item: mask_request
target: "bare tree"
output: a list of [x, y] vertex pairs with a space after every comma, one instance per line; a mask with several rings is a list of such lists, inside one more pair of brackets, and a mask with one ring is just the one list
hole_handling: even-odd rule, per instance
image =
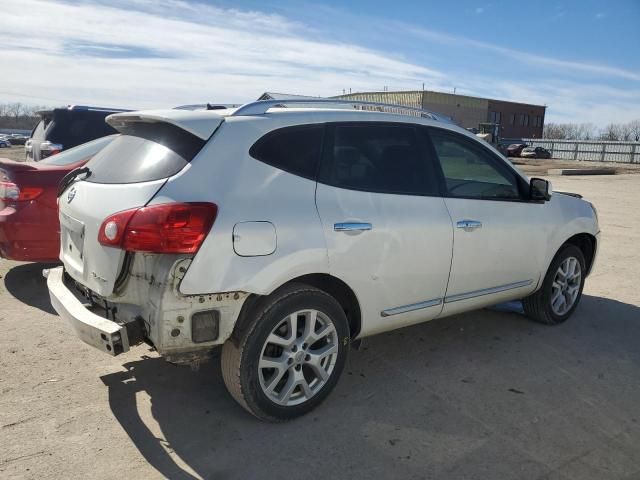
[[639, 119], [629, 122], [628, 124], [631, 134], [631, 138], [629, 139], [636, 141], [640, 141], [640, 119]]
[[566, 139], [565, 131], [562, 124], [552, 123], [545, 123], [543, 133], [543, 137], [549, 139]]
[[596, 126], [592, 123], [583, 123], [578, 126], [576, 139], [581, 140], [591, 140], [595, 138], [597, 130]]
[[620, 140], [621, 134], [621, 128], [619, 124], [610, 123], [602, 130], [601, 137], [600, 135], [601, 140], [610, 141], [616, 141]]
[[19, 119], [22, 114], [24, 110], [24, 105], [18, 102], [14, 102], [16, 103], [11, 103], [6, 106], [6, 109], [9, 116], [13, 117], [14, 121], [14, 124], [17, 128], [19, 121]]

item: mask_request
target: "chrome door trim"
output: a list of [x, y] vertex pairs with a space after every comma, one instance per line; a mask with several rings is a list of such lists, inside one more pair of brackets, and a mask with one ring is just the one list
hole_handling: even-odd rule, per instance
[[373, 228], [371, 223], [361, 222], [346, 222], [342, 223], [338, 223], [334, 224], [334, 231], [367, 231]]
[[384, 317], [390, 316], [398, 314], [405, 313], [438, 305], [442, 304], [442, 299], [440, 298], [430, 300], [407, 305], [392, 308], [385, 310], [381, 312], [381, 316]]
[[531, 285], [533, 282], [532, 278], [531, 280], [522, 281], [504, 285], [484, 289], [458, 294], [445, 297], [444, 302], [446, 303], [450, 303], [468, 299], [477, 297], [501, 292], [513, 289], [515, 289]]

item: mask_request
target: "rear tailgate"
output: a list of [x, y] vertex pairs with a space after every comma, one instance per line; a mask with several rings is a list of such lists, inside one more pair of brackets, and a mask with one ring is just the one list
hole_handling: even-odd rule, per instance
[[194, 131], [194, 122], [181, 121], [182, 111], [178, 114], [174, 111], [156, 111], [118, 114], [108, 117], [108, 122], [123, 133], [85, 165], [90, 171], [89, 175], [70, 185], [62, 192], [59, 201], [61, 232], [61, 258], [69, 275], [77, 281], [102, 296], [108, 296], [112, 293], [124, 261], [126, 251], [103, 245], [97, 240], [100, 229], [105, 219], [114, 213], [145, 206], [155, 195], [169, 178], [183, 169], [200, 151], [209, 137], [222, 121], [222, 117], [209, 114], [205, 125], [200, 118]]
[[145, 205], [155, 194], [165, 182], [164, 178], [156, 181], [132, 184], [101, 184], [84, 181], [77, 182], [65, 191], [59, 199], [59, 216], [61, 231], [61, 258], [69, 275], [82, 284], [99, 294], [105, 296], [111, 294], [123, 261], [125, 252], [119, 249], [104, 246], [97, 242], [99, 230], [105, 218], [116, 212]]

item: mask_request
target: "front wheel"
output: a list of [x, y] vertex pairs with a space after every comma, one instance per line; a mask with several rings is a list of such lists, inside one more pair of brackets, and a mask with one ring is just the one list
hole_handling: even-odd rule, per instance
[[565, 245], [555, 256], [545, 276], [542, 287], [536, 292], [523, 300], [523, 307], [527, 316], [538, 322], [553, 325], [566, 321], [577, 307], [581, 297], [585, 279], [585, 260], [582, 251], [574, 245]]
[[335, 386], [344, 367], [348, 351], [349, 331], [346, 315], [336, 300], [325, 292], [309, 286], [299, 284], [286, 287], [266, 298], [256, 306], [249, 326], [237, 341], [229, 340], [223, 345], [221, 361], [224, 381], [229, 391], [237, 402], [258, 418], [269, 421], [284, 421], [306, 414], [322, 402]]

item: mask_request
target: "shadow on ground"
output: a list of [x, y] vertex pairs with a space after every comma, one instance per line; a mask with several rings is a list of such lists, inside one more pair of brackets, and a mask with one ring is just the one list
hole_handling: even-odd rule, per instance
[[[640, 471], [640, 308], [605, 298], [585, 296], [573, 319], [555, 328], [532, 323], [512, 309], [485, 310], [422, 324], [367, 339], [363, 351], [353, 351], [338, 387], [324, 404], [302, 419], [279, 425], [260, 423], [236, 404], [225, 390], [217, 360], [194, 372], [187, 367], [175, 367], [156, 357], [125, 364], [126, 371], [101, 377], [109, 390], [110, 409], [146, 460], [165, 477], [178, 479], [205, 478], [269, 478], [281, 475], [309, 478], [548, 478], [634, 478]], [[150, 397], [150, 410], [139, 398]]]
[[8, 271], [4, 279], [5, 289], [14, 297], [21, 302], [49, 313], [56, 314], [50, 302], [46, 281], [42, 274], [42, 270], [59, 266], [59, 264], [47, 263], [26, 263], [15, 266]]

